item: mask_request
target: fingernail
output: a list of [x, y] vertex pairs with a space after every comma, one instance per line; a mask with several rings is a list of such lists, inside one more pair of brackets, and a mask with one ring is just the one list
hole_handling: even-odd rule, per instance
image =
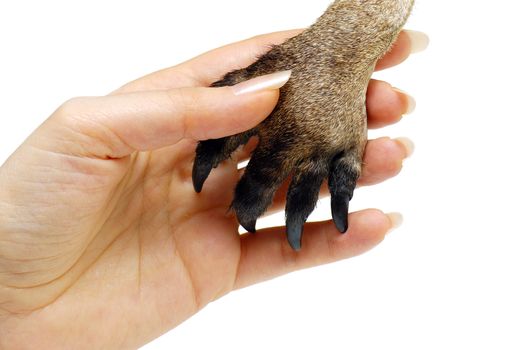
[[290, 78], [292, 71], [288, 70], [262, 76], [246, 81], [240, 83], [232, 87], [235, 95], [240, 95], [270, 90], [275, 90], [280, 88], [286, 84]]
[[415, 149], [415, 145], [413, 141], [408, 138], [404, 137], [399, 137], [401, 138], [397, 138], [394, 140], [398, 142], [405, 148], [406, 154], [406, 158], [409, 158], [413, 154]]
[[417, 31], [408, 30], [404, 30], [410, 39], [411, 45], [411, 53], [416, 53], [424, 51], [428, 46], [430, 41], [429, 37], [425, 33]]
[[406, 102], [407, 104], [406, 111], [402, 114], [407, 115], [413, 113], [416, 108], [416, 100], [410, 95], [404, 91], [398, 88], [394, 87], [392, 87], [393, 91], [403, 95], [406, 99]]
[[396, 213], [390, 213], [386, 214], [390, 220], [391, 222], [391, 227], [387, 232], [388, 234], [400, 227], [403, 223], [404, 219], [402, 215], [403, 214], [398, 213], [394, 212]]

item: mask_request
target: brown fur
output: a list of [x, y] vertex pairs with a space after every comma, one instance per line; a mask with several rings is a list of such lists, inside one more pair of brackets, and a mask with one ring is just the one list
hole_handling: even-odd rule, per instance
[[254, 232], [257, 218], [262, 215], [271, 202], [276, 190], [289, 175], [294, 176], [287, 197], [287, 234], [291, 247], [300, 249], [303, 224], [314, 208], [322, 181], [328, 177], [331, 192], [332, 212], [336, 225], [341, 232], [346, 232], [348, 204], [361, 171], [362, 157], [367, 139], [367, 132], [365, 100], [367, 86], [377, 61], [388, 51], [409, 16], [414, 0], [336, 0], [318, 20], [315, 24], [297, 36], [273, 48], [256, 62], [247, 68], [231, 72], [212, 86], [228, 86], [259, 76], [285, 70], [293, 70], [289, 81], [281, 90], [280, 100], [271, 115], [256, 128], [241, 134], [221, 139], [201, 142], [198, 147], [193, 176], [196, 191], [200, 192], [209, 172], [252, 136], [259, 135], [260, 142], [247, 167], [245, 174], [237, 185], [232, 206], [241, 225], [249, 231]]

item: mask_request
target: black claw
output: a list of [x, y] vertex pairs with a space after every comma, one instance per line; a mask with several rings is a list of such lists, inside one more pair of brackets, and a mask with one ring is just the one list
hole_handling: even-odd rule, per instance
[[[195, 191], [199, 193], [202, 191], [203, 185], [213, 168], [215, 168], [218, 164], [229, 156], [233, 150], [225, 149], [225, 146], [227, 142], [227, 138], [223, 138], [219, 139], [213, 139], [199, 142], [196, 149], [196, 155], [192, 172], [192, 179]], [[234, 142], [235, 148], [238, 146]]]
[[333, 220], [337, 228], [342, 234], [347, 232], [348, 226], [348, 213], [350, 197], [345, 195], [336, 195], [331, 198], [331, 204], [332, 214]]
[[245, 222], [242, 220], [238, 218], [239, 221], [241, 226], [248, 232], [251, 233], [255, 233], [256, 231], [256, 220], [249, 221]]
[[194, 164], [192, 174], [192, 178], [194, 189], [197, 193], [201, 192], [205, 181], [208, 177], [212, 169], [212, 162], [205, 162], [201, 161], [196, 157]]
[[301, 241], [302, 239], [304, 222], [302, 221], [295, 220], [293, 221], [287, 221], [286, 229], [287, 237], [289, 244], [294, 251], [299, 251], [301, 248]]

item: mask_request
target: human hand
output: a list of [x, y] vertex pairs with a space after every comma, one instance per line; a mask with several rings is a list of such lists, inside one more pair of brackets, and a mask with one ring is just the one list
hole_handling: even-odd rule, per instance
[[[279, 96], [276, 89], [235, 96], [231, 88], [207, 88], [231, 69], [247, 66], [271, 44], [276, 44], [299, 32], [289, 31], [260, 36], [215, 50], [172, 68], [157, 72], [132, 82], [107, 96], [72, 99], [64, 104], [22, 144], [0, 169], [0, 348], [27, 348], [36, 343], [41, 348], [132, 348], [140, 346], [179, 324], [210, 302], [234, 290], [296, 270], [354, 256], [377, 245], [393, 225], [391, 218], [376, 209], [349, 214], [349, 233], [341, 236], [330, 222], [306, 224], [302, 251], [297, 253], [289, 248], [282, 227], [260, 230], [256, 235], [239, 235], [237, 221], [228, 211], [234, 186], [239, 178], [238, 163], [248, 157], [248, 150], [238, 152], [232, 160], [220, 166], [209, 178], [206, 191], [196, 195], [190, 179], [196, 141], [229, 135], [254, 127], [271, 112]], [[370, 141], [366, 149], [364, 170], [359, 184], [368, 185], [380, 182], [397, 174], [410, 151], [403, 142], [383, 138]], [[369, 125], [373, 128], [394, 123], [411, 108], [411, 99], [382, 82], [371, 81], [368, 94]], [[407, 33], [402, 33], [396, 46], [378, 65], [379, 69], [397, 65], [411, 53], [411, 41]], [[277, 193], [272, 211], [284, 209], [285, 187]]]

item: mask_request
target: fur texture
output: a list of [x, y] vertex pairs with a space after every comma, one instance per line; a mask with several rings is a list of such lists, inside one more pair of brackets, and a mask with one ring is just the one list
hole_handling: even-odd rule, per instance
[[259, 144], [235, 190], [235, 195], [232, 205], [240, 224], [249, 232], [255, 232], [256, 221], [270, 205], [277, 189], [288, 176], [292, 174], [292, 181], [288, 190], [286, 209], [287, 236], [290, 244], [296, 251], [300, 249], [303, 226], [316, 204], [320, 187], [324, 179], [328, 178], [331, 195], [332, 215], [338, 230], [343, 233], [347, 231], [348, 205], [361, 172], [362, 158], [367, 139], [367, 123], [365, 102], [367, 86], [377, 61], [388, 51], [410, 14], [414, 0], [336, 0], [316, 23], [299, 35], [272, 49], [249, 67], [231, 72], [211, 86], [230, 86], [255, 77], [280, 71], [293, 70], [289, 81], [281, 90], [280, 100], [271, 115], [257, 127], [244, 133], [220, 139], [200, 142], [197, 148], [193, 172], [194, 189], [199, 193], [210, 171], [253, 136], [259, 136]]

